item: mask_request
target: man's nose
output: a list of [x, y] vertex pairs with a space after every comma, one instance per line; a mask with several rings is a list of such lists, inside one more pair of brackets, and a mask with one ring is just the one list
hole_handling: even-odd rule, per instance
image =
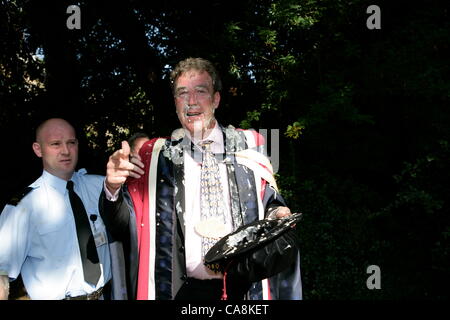
[[62, 144], [62, 150], [61, 150], [63, 154], [68, 154], [70, 153], [69, 148], [67, 144]]
[[189, 92], [188, 101], [188, 105], [196, 105], [197, 103], [197, 98], [195, 92], [191, 92], [190, 94]]

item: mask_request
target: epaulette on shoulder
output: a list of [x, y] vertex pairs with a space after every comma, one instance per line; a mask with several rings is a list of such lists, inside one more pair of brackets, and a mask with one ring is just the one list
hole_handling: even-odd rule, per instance
[[22, 190], [12, 197], [8, 202], [9, 205], [15, 206], [30, 192], [35, 188], [30, 187], [26, 187], [26, 188]]

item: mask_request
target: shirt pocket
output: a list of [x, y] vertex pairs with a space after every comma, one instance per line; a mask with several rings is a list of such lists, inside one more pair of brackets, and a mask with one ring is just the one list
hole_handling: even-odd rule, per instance
[[35, 246], [35, 256], [46, 257], [59, 260], [67, 258], [74, 250], [74, 244], [77, 243], [76, 230], [74, 226], [74, 222], [68, 217], [60, 219], [42, 219], [41, 223], [37, 226], [38, 238], [37, 246]]

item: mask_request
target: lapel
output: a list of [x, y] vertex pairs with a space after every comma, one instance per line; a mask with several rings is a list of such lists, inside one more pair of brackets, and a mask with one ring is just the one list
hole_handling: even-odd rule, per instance
[[221, 127], [224, 139], [225, 161], [227, 172], [227, 176], [230, 201], [230, 207], [233, 225], [233, 230], [235, 230], [244, 223], [243, 210], [239, 189], [240, 187], [236, 178], [236, 170], [238, 165], [235, 159], [234, 153], [246, 148], [245, 135], [238, 131], [233, 126]]
[[[184, 145], [187, 141], [184, 139], [180, 139], [176, 140], [167, 140], [166, 146], [166, 150], [170, 151], [171, 157], [171, 161], [167, 161], [172, 167], [170, 171], [173, 172], [173, 177], [175, 186], [174, 201], [174, 207], [175, 211], [177, 228], [177, 232], [183, 243], [184, 243], [185, 233], [184, 222], [185, 200], [185, 187], [183, 182], [184, 180], [184, 163], [183, 158], [186, 147]], [[191, 144], [190, 150], [192, 150], [192, 142]]]

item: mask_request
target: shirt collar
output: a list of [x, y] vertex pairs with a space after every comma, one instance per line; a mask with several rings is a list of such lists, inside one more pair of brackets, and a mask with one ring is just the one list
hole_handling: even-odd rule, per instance
[[[44, 169], [42, 176], [42, 177], [46, 183], [47, 183], [56, 190], [62, 194], [65, 194], [66, 191], [67, 181], [58, 177], [55, 176], [45, 170]], [[73, 174], [70, 180], [74, 180], [74, 178], [75, 174]]]
[[215, 125], [209, 135], [203, 139], [199, 140], [195, 139], [192, 138], [190, 132], [186, 130], [185, 129], [185, 133], [190, 140], [196, 145], [197, 145], [202, 142], [208, 140], [212, 140], [213, 142], [211, 146], [212, 150], [216, 150], [213, 152], [222, 152], [224, 144], [222, 131], [219, 125], [217, 120], [216, 119], [215, 124]]

